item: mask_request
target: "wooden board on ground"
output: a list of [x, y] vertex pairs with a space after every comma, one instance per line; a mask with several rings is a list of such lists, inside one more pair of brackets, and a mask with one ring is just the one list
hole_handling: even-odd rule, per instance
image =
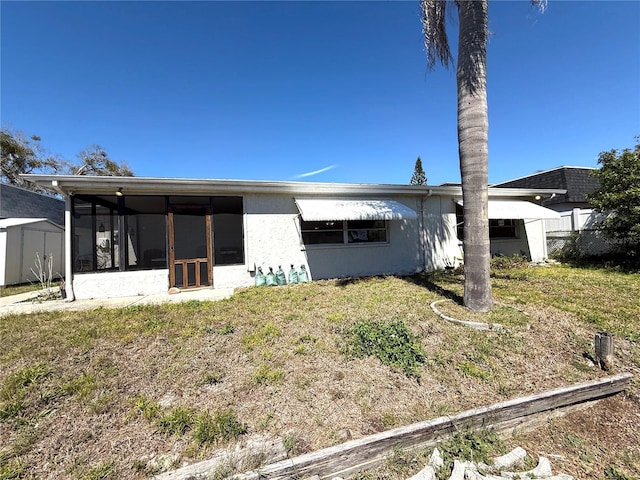
[[545, 412], [550, 415], [557, 410], [604, 398], [620, 392], [631, 382], [632, 374], [620, 374], [596, 380], [577, 384], [466, 411], [457, 415], [443, 417], [390, 430], [282, 461], [233, 477], [244, 480], [273, 479], [293, 477], [304, 478], [315, 476], [322, 478], [344, 477], [375, 466], [384, 460], [395, 448], [413, 449], [431, 446], [450, 435], [461, 430], [471, 430], [480, 428], [511, 429], [520, 422]]
[[[319, 477], [329, 479], [337, 476], [345, 477], [373, 467], [382, 462], [397, 448], [412, 449], [429, 447], [459, 431], [487, 428], [493, 428], [499, 431], [511, 431], [529, 423], [535, 424], [556, 417], [562, 412], [568, 412], [623, 391], [632, 379], [632, 375], [626, 373], [577, 384], [466, 411], [453, 416], [447, 416], [390, 430], [271, 464], [233, 477], [238, 480], [278, 479]], [[215, 458], [158, 475], [153, 479], [162, 480], [183, 480], [207, 477], [221, 464]], [[248, 446], [247, 451], [257, 450], [256, 446]]]

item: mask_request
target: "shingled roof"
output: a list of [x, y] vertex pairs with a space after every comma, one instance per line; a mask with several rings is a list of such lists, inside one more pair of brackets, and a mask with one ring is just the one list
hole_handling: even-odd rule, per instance
[[59, 225], [64, 225], [64, 217], [65, 205], [64, 201], [54, 197], [30, 191], [16, 186], [0, 183], [0, 218], [46, 218]]
[[491, 187], [504, 188], [543, 188], [566, 189], [567, 193], [563, 195], [557, 195], [553, 198], [542, 203], [546, 206], [558, 204], [571, 203], [588, 203], [585, 197], [586, 194], [592, 193], [598, 189], [600, 185], [599, 180], [592, 176], [591, 172], [596, 169], [588, 167], [577, 167], [563, 166], [552, 169], [535, 173], [527, 176], [493, 185]]

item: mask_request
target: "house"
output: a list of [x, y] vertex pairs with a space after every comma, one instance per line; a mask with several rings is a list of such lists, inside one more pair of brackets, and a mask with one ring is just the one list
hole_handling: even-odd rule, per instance
[[64, 225], [64, 220], [65, 202], [58, 198], [24, 189], [16, 186], [3, 183], [0, 183], [0, 219], [13, 218], [46, 218], [51, 222], [58, 225]]
[[38, 281], [32, 270], [39, 274], [39, 268], [36, 264], [38, 257], [45, 270], [50, 259], [53, 278], [62, 277], [64, 262], [64, 214], [65, 202], [59, 199], [6, 184], [0, 184], [0, 286], [4, 286]]
[[[456, 186], [383, 185], [127, 177], [24, 175], [27, 180], [57, 190], [66, 200], [66, 285], [68, 298], [89, 298], [166, 292], [170, 288], [227, 288], [253, 285], [257, 269], [305, 267], [313, 279], [411, 273], [439, 269], [461, 261], [461, 243], [458, 237], [461, 188]], [[535, 261], [546, 257], [544, 219], [558, 214], [535, 203], [535, 199], [565, 192], [557, 189], [490, 189], [490, 217], [497, 222], [492, 230], [501, 253], [523, 252]]]
[[594, 225], [600, 217], [586, 198], [588, 194], [594, 193], [600, 186], [599, 180], [590, 173], [597, 169], [590, 167], [562, 166], [493, 185], [494, 188], [526, 188], [565, 189], [566, 193], [556, 195], [542, 201], [542, 205], [559, 213], [559, 218], [547, 219], [545, 223], [548, 240], [548, 249], [550, 253], [558, 250], [570, 241], [573, 235], [578, 235], [579, 241], [585, 253], [596, 254], [606, 252], [610, 247], [607, 241], [600, 233], [594, 230]]

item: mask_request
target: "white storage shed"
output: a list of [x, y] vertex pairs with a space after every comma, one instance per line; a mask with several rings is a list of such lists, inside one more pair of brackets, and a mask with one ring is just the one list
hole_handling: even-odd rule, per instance
[[52, 276], [55, 280], [64, 276], [64, 227], [56, 224], [45, 218], [6, 218], [0, 220], [0, 286], [4, 286], [32, 282], [38, 282], [37, 276], [32, 273], [31, 269], [38, 272], [35, 262], [38, 255], [42, 263], [42, 267], [46, 269], [48, 260], [52, 257]]

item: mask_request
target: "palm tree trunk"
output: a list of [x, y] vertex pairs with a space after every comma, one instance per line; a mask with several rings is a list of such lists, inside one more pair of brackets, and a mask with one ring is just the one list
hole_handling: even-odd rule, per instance
[[490, 280], [490, 251], [488, 209], [488, 124], [486, 82], [486, 52], [488, 29], [488, 0], [469, 1], [462, 0], [457, 2], [459, 15], [459, 33], [457, 79], [458, 97], [458, 137], [463, 199], [464, 233], [464, 265], [465, 271], [464, 294], [464, 305], [474, 311], [484, 312], [492, 309], [493, 303]]

